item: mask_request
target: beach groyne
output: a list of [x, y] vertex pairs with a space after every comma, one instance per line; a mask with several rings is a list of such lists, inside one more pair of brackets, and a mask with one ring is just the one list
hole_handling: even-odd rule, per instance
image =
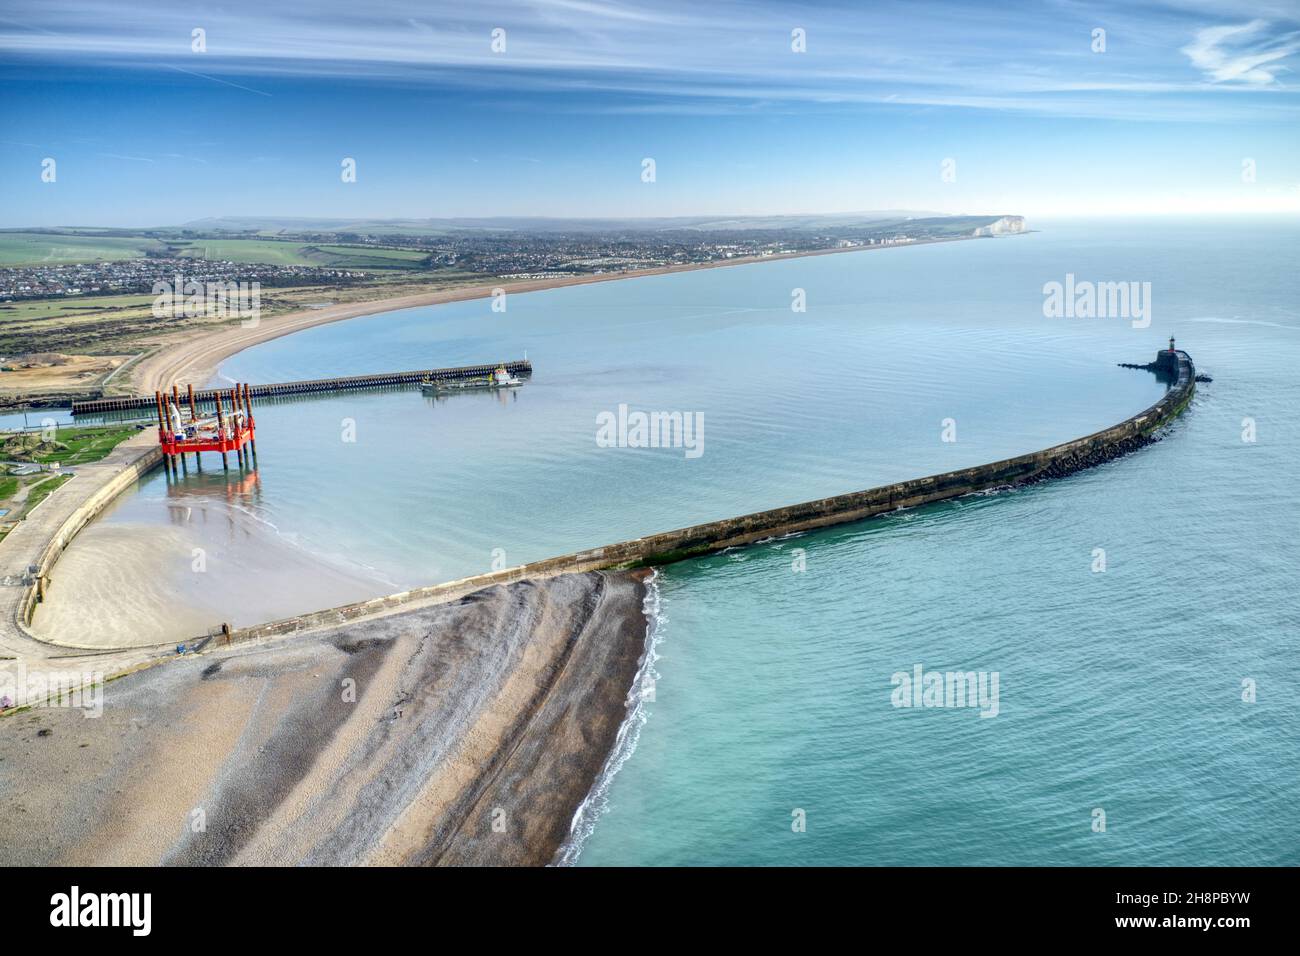
[[[500, 367], [517, 376], [532, 376], [532, 364], [526, 359], [481, 365], [392, 372], [247, 386], [252, 398], [263, 398], [380, 388], [418, 384], [424, 381], [447, 382], [487, 376]], [[155, 398], [151, 396], [124, 396], [73, 401], [71, 411], [74, 416], [136, 410], [151, 411], [155, 406]], [[226, 399], [230, 393], [228, 389], [195, 389], [195, 403], [201, 405], [215, 405], [219, 392]]]
[[1181, 414], [1195, 394], [1196, 374], [1193, 361], [1180, 349], [1156, 361], [1169, 366], [1171, 384], [1163, 397], [1147, 409], [1109, 428], [1050, 448], [982, 465], [688, 527], [365, 601], [248, 627], [230, 629], [227, 641], [262, 639], [389, 613], [413, 605], [450, 601], [486, 587], [577, 572], [654, 567], [776, 537], [858, 521], [902, 509], [919, 507], [978, 492], [1060, 478], [1127, 454], [1154, 441], [1153, 434]]

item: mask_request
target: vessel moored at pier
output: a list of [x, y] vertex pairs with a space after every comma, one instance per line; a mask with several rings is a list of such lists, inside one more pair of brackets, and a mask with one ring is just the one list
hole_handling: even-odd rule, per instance
[[522, 379], [513, 375], [502, 365], [490, 374], [486, 376], [446, 380], [426, 379], [421, 382], [421, 391], [425, 394], [445, 394], [464, 391], [501, 390], [521, 387], [524, 383]]
[[[334, 392], [421, 384], [426, 381], [445, 382], [489, 376], [498, 368], [504, 368], [510, 375], [525, 379], [533, 374], [531, 362], [526, 358], [499, 363], [372, 374], [249, 386], [250, 398], [272, 398], [280, 396]], [[154, 397], [121, 396], [73, 401], [71, 411], [73, 416], [151, 408], [155, 403]], [[193, 392], [197, 405], [212, 405], [223, 389], [200, 389]]]

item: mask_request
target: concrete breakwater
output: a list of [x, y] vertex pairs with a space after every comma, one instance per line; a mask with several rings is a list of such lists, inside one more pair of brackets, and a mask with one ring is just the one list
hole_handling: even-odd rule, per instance
[[[252, 397], [258, 398], [410, 385], [429, 380], [439, 382], [460, 380], [485, 376], [502, 366], [513, 375], [532, 376], [532, 364], [526, 359], [481, 365], [384, 373], [248, 386]], [[72, 411], [74, 415], [154, 408], [155, 399], [150, 396], [126, 396], [72, 402]], [[229, 389], [203, 389], [194, 391], [197, 404], [213, 405], [219, 392], [225, 397]]]
[[1152, 406], [1114, 426], [1067, 443], [1001, 461], [666, 532], [366, 601], [231, 631], [229, 640], [252, 640], [327, 626], [373, 615], [386, 614], [408, 606], [449, 601], [490, 586], [529, 579], [538, 580], [566, 573], [656, 566], [703, 555], [773, 537], [857, 521], [901, 509], [917, 507], [981, 491], [1063, 477], [1129, 453], [1154, 441], [1153, 433], [1177, 417], [1192, 400], [1196, 379], [1195, 367], [1187, 353], [1178, 350], [1159, 360], [1177, 371], [1166, 394]]

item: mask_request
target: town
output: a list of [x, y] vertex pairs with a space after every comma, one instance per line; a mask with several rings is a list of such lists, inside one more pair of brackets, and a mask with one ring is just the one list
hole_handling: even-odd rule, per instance
[[268, 237], [264, 229], [113, 231], [112, 240], [135, 239], [137, 256], [109, 257], [91, 247], [80, 262], [74, 242], [92, 242], [100, 233], [85, 231], [0, 232], [0, 246], [23, 239], [34, 249], [54, 252], [0, 268], [0, 301], [150, 293], [155, 283], [179, 275], [196, 282], [257, 282], [266, 287], [349, 286], [379, 279], [444, 278], [453, 275], [508, 279], [590, 275], [873, 246], [972, 236], [988, 218], [972, 222], [962, 217], [869, 219], [841, 224], [785, 225], [751, 224], [741, 218], [716, 227], [656, 228], [632, 224], [619, 228], [530, 229], [526, 228], [466, 228], [422, 234], [377, 228], [374, 232], [304, 231]]
[[187, 281], [202, 283], [256, 282], [268, 286], [343, 285], [364, 280], [367, 274], [359, 270], [345, 270], [296, 265], [277, 265], [162, 257], [99, 262], [41, 265], [26, 265], [0, 269], [0, 300], [22, 300], [72, 296], [153, 293], [156, 282], [172, 282], [176, 276], [183, 275]]

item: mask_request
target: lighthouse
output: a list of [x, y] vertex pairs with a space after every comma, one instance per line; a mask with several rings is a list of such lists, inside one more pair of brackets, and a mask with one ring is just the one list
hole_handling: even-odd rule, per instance
[[1177, 378], [1179, 365], [1179, 354], [1176, 348], [1174, 336], [1170, 336], [1168, 349], [1158, 351], [1153, 367], [1157, 370], [1166, 372]]

